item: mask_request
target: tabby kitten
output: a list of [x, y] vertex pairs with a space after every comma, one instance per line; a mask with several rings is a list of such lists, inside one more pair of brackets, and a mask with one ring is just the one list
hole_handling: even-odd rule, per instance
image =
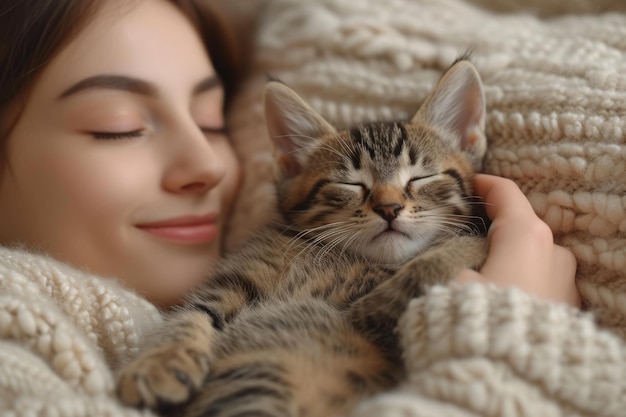
[[121, 372], [117, 392], [124, 403], [163, 410], [179, 403], [184, 416], [335, 416], [346, 412], [357, 400], [396, 385], [404, 375], [395, 326], [411, 298], [421, 296], [429, 285], [446, 282], [462, 268], [478, 268], [485, 259], [485, 240], [471, 225], [476, 205], [472, 203], [472, 175], [481, 165], [486, 146], [484, 132], [484, 98], [480, 78], [470, 61], [460, 60], [447, 70], [410, 122], [370, 123], [338, 132], [288, 87], [275, 81], [266, 86], [265, 107], [268, 129], [275, 146], [278, 204], [284, 224], [272, 224], [255, 236], [241, 251], [226, 259], [218, 269], [153, 338], [155, 343]]

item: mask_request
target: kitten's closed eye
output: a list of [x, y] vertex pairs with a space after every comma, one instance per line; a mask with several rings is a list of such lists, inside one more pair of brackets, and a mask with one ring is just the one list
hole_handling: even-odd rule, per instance
[[369, 190], [368, 189], [365, 184], [361, 183], [350, 183], [339, 182], [335, 183], [335, 185], [341, 188], [357, 193], [361, 193], [367, 190]]
[[353, 183], [329, 182], [320, 192], [320, 203], [329, 205], [339, 209], [363, 203], [369, 194], [368, 188], [363, 183]]
[[412, 177], [409, 182], [410, 183], [418, 183], [425, 180], [431, 179], [440, 174], [427, 174], [429, 175], [424, 175]]

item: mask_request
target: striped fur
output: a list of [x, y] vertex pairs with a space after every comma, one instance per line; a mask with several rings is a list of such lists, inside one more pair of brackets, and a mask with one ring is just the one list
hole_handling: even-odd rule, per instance
[[[316, 417], [342, 415], [358, 400], [396, 385], [403, 377], [401, 354], [394, 330], [397, 321], [411, 298], [420, 296], [428, 286], [448, 280], [462, 268], [478, 268], [485, 257], [485, 241], [476, 228], [476, 204], [472, 194], [472, 177], [485, 151], [483, 127], [484, 101], [478, 76], [470, 63], [461, 60], [448, 70], [411, 122], [377, 122], [338, 132], [287, 87], [274, 81], [268, 85], [266, 95], [268, 127], [276, 145], [278, 207], [283, 221], [271, 225], [253, 238], [241, 251], [228, 258], [155, 337], [155, 344], [122, 372], [117, 390], [125, 403], [172, 411], [172, 404], [184, 404], [176, 410], [187, 416], [243, 417], [250, 416]], [[462, 103], [462, 114], [439, 114]]]

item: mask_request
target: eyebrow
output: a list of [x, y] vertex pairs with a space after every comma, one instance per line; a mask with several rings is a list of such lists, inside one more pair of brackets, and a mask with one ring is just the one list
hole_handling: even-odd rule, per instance
[[[58, 99], [62, 99], [85, 90], [94, 89], [104, 89], [125, 91], [146, 96], [153, 97], [157, 95], [157, 88], [152, 84], [146, 81], [132, 77], [115, 75], [97, 75], [82, 80], [65, 90], [59, 95]], [[194, 95], [222, 86], [219, 78], [213, 75], [204, 79], [195, 86], [193, 90]]]

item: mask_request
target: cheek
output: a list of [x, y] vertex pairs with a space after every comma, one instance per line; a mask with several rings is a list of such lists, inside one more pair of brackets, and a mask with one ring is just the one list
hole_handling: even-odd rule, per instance
[[79, 159], [51, 159], [46, 162], [46, 171], [49, 176], [50, 190], [56, 194], [48, 197], [53, 201], [64, 202], [68, 207], [68, 211], [76, 213], [79, 217], [97, 218], [104, 223], [106, 219], [132, 209], [132, 205], [145, 190], [146, 181], [143, 177], [141, 160], [137, 160], [132, 163], [122, 158], [112, 158], [100, 157], [92, 158], [86, 157]]

